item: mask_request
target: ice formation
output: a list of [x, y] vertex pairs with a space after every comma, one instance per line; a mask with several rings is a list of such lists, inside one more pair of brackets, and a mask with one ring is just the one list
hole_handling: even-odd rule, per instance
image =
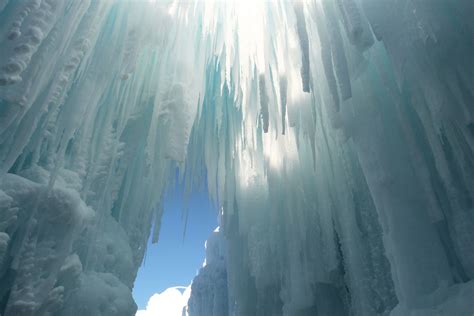
[[175, 178], [177, 167], [188, 191], [205, 183], [219, 211], [221, 227], [209, 241], [207, 262], [194, 281], [188, 310], [196, 316], [309, 315], [472, 315], [474, 308], [474, 26], [471, 0], [306, 0], [302, 2], [246, 0], [145, 1], [117, 0], [0, 0], [0, 314], [4, 316], [52, 315], [134, 315], [136, 308], [130, 293], [151, 232], [157, 240], [162, 210], [160, 201]]
[[192, 295], [188, 302], [187, 312], [191, 315], [226, 315], [234, 312], [229, 310], [229, 302], [227, 276], [227, 250], [226, 243], [219, 229], [216, 229], [209, 238], [206, 243], [206, 257], [204, 265], [199, 271], [198, 275], [194, 279], [191, 286], [191, 291]]

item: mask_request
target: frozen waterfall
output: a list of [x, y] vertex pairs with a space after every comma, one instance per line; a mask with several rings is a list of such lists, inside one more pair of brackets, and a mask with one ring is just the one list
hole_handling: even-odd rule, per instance
[[220, 227], [208, 241], [206, 264], [195, 278], [187, 311], [192, 316], [374, 316], [473, 316], [474, 310], [474, 25], [472, 0], [273, 0], [0, 0], [0, 316], [130, 316], [137, 310], [130, 293], [150, 235], [158, 241], [164, 194], [174, 183], [177, 168], [187, 194], [204, 183], [219, 212]]

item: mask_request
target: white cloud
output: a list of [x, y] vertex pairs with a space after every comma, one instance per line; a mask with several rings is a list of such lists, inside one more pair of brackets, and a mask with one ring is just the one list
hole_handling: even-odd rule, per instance
[[[138, 310], [135, 316], [182, 316], [182, 309], [186, 306], [190, 296], [191, 292], [191, 286], [186, 287], [172, 287], [167, 289], [161, 293], [157, 293], [151, 296], [147, 304], [146, 310]], [[183, 294], [180, 290], [184, 289]]]

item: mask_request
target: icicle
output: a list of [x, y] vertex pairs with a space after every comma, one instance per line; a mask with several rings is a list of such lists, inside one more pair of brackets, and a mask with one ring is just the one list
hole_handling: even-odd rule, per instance
[[161, 226], [161, 217], [162, 219], [164, 209], [163, 208], [163, 203], [161, 200], [156, 208], [154, 225], [153, 226], [152, 239], [152, 243], [157, 243], [159, 239], [159, 234]]
[[360, 13], [355, 2], [352, 0], [338, 0], [337, 2], [341, 11], [343, 17], [343, 21], [350, 37], [355, 40], [357, 40], [361, 37], [363, 32], [361, 18]]
[[354, 0], [338, 0], [337, 2], [339, 9], [341, 13], [342, 19], [343, 24], [346, 30], [346, 33], [351, 43], [356, 46], [361, 50], [364, 50], [368, 48], [373, 45], [374, 41], [369, 29], [368, 23], [365, 18], [362, 16], [356, 3]]
[[333, 100], [335, 107], [336, 111], [339, 111], [340, 107], [340, 99], [335, 75], [332, 62], [331, 43], [328, 37], [329, 37], [326, 27], [319, 17], [315, 17], [320, 42], [321, 54], [321, 59], [329, 90]]
[[269, 125], [269, 113], [268, 104], [269, 100], [268, 95], [266, 88], [266, 81], [265, 76], [266, 75], [262, 74], [259, 77], [259, 89], [260, 95], [259, 93], [260, 101], [260, 108], [262, 120], [263, 125], [262, 125], [264, 133], [268, 133]]
[[350, 77], [346, 59], [344, 46], [336, 16], [335, 17], [334, 7], [331, 1], [324, 1], [323, 4], [324, 12], [326, 16], [325, 19], [331, 45], [332, 62], [334, 71], [336, 77], [340, 95], [343, 101], [349, 99], [352, 95]]
[[310, 68], [309, 45], [309, 41], [306, 26], [303, 3], [301, 2], [295, 2], [294, 7], [297, 23], [297, 31], [302, 55], [301, 76], [303, 88], [303, 91], [309, 93], [310, 91], [311, 72]]
[[288, 84], [286, 76], [280, 76], [279, 84], [280, 90], [280, 95], [281, 111], [282, 119], [281, 117], [282, 129], [282, 134], [285, 135], [286, 131], [286, 122], [287, 102]]
[[[48, 35], [55, 23], [61, 10], [65, 5], [63, 1], [57, 4], [55, 0], [46, 1], [32, 0], [25, 7], [24, 11], [21, 12], [17, 20], [15, 20], [7, 38], [17, 43], [13, 47], [14, 55], [0, 69], [0, 86], [12, 85], [21, 81], [21, 75], [29, 65], [33, 56], [43, 41]], [[27, 30], [23, 35], [19, 30], [22, 28]], [[26, 22], [25, 19], [31, 16]]]
[[[472, 27], [467, 2], [354, 0], [282, 1], [198, 1], [194, 6], [185, 1], [0, 0], [0, 82], [0, 291], [3, 295], [0, 313], [5, 316], [44, 314], [58, 316], [81, 315], [134, 315], [136, 309], [130, 291], [151, 233], [152, 241], [158, 241], [164, 191], [174, 180], [177, 165], [188, 195], [192, 188], [204, 185], [219, 211], [221, 229], [209, 239], [206, 264], [193, 283], [193, 296], [189, 304], [196, 316], [247, 315], [390, 315], [429, 314], [441, 310], [450, 315], [463, 315], [474, 310], [474, 258], [472, 249], [474, 185], [472, 102], [471, 50], [465, 36]], [[369, 22], [376, 37], [384, 42], [374, 45]]]
[[376, 39], [380, 42], [383, 38], [383, 20], [381, 12], [386, 12], [392, 9], [388, 7], [388, 3], [386, 2], [374, 0], [367, 0], [365, 1], [361, 1], [361, 5], [366, 16], [368, 20], [372, 31]]

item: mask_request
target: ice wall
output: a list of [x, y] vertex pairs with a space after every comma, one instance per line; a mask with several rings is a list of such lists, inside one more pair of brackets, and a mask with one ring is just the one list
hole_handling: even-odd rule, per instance
[[376, 0], [246, 1], [0, 0], [0, 313], [4, 315], [133, 315], [135, 308], [130, 292], [154, 221], [157, 241], [162, 211], [160, 203], [178, 168], [188, 191], [205, 183], [221, 214], [220, 239], [225, 239], [225, 263], [209, 264], [195, 280], [189, 308], [196, 315], [219, 315], [225, 309], [233, 315], [461, 315], [474, 310], [474, 215], [474, 79], [472, 3], [468, 0]]
[[[137, 308], [130, 294], [136, 273], [142, 261], [152, 222], [159, 219], [162, 211], [154, 212], [177, 163], [183, 161], [198, 97], [189, 86], [199, 86], [189, 74], [190, 32], [181, 31], [178, 24], [172, 22], [166, 4], [154, 5], [147, 2], [53, 0], [1, 1], [0, 24], [0, 250], [0, 315], [132, 315]], [[170, 37], [178, 42], [173, 47], [186, 53], [184, 57], [169, 48]]]
[[310, 1], [294, 4], [287, 2], [261, 2], [230, 5], [229, 16], [220, 14], [221, 7], [216, 5], [216, 13], [209, 13], [209, 34], [221, 34], [221, 24], [235, 29], [230, 37], [215, 37], [214, 46], [222, 47], [215, 58], [216, 71], [207, 73], [206, 95], [189, 149], [190, 153], [203, 152], [208, 173], [209, 189], [222, 207], [222, 231], [229, 244], [227, 266], [229, 304], [237, 315], [442, 315], [463, 315], [473, 312], [473, 233], [473, 81], [472, 41], [473, 25], [464, 12], [471, 5], [465, 2], [428, 1], [362, 1]]
[[227, 290], [228, 286], [227, 279], [227, 246], [222, 234], [218, 227], [211, 235], [207, 241], [205, 246], [206, 250], [206, 258], [202, 268], [199, 271], [197, 275], [194, 279], [191, 286], [191, 291], [192, 295], [188, 302], [187, 313], [190, 315], [227, 315], [233, 313], [232, 306], [229, 307], [229, 303], [233, 299], [229, 299]]

